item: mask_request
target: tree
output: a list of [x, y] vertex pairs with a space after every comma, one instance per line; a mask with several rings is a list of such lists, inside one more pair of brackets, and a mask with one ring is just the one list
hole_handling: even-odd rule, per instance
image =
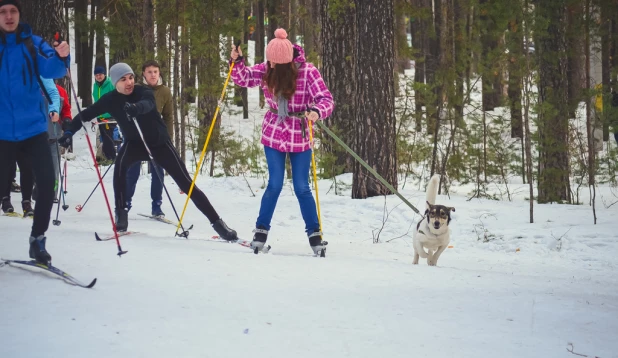
[[538, 203], [570, 201], [568, 147], [568, 122], [569, 114], [568, 77], [567, 73], [568, 61], [566, 42], [566, 10], [567, 0], [557, 0], [555, 1], [543, 1], [536, 3], [536, 25], [539, 31], [535, 31], [538, 46], [539, 78], [538, 90], [539, 94], [539, 162]]
[[[357, 37], [356, 41], [357, 53], [355, 72], [358, 82], [356, 110], [353, 147], [360, 156], [393, 186], [397, 188], [397, 159], [396, 154], [394, 101], [395, 97], [394, 88], [394, 0], [387, 0], [379, 2], [354, 0], [356, 19]], [[352, 198], [364, 198], [391, 193], [386, 187], [372, 177], [359, 163], [355, 161], [352, 188]]]
[[[353, 127], [357, 104], [355, 100], [355, 96], [358, 90], [356, 69], [357, 51], [355, 41], [357, 37], [355, 12], [351, 2], [338, 6], [333, 6], [332, 1], [326, 0], [320, 0], [319, 23], [321, 27], [320, 36], [322, 59], [322, 65], [321, 74], [326, 84], [331, 91], [337, 108], [330, 117], [326, 119], [326, 125], [335, 130], [343, 141], [348, 144], [352, 143], [354, 138]], [[352, 163], [353, 159], [349, 156], [331, 138], [325, 138], [323, 142], [326, 152], [333, 156], [332, 165], [326, 171], [326, 176], [332, 176], [347, 172], [352, 172], [353, 168]]]

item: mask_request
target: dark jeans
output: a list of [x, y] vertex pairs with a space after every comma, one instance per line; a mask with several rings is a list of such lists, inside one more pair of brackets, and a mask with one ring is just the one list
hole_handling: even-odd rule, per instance
[[265, 146], [265, 154], [268, 166], [269, 175], [268, 184], [261, 201], [261, 205], [258, 218], [256, 223], [256, 227], [261, 226], [270, 231], [270, 225], [279, 196], [282, 190], [284, 180], [286, 155], [289, 154], [293, 174], [292, 176], [294, 191], [299, 203], [302, 216], [305, 223], [305, 229], [308, 234], [320, 229], [319, 227], [316, 204], [309, 185], [309, 171], [311, 164], [311, 150], [297, 153], [287, 153]]
[[[151, 163], [149, 161], [149, 166], [151, 174], [151, 197], [153, 204], [158, 203], [160, 206], [162, 201], [163, 185], [159, 177], [161, 177], [164, 181], [164, 172], [162, 168], [155, 164], [154, 169]], [[137, 182], [139, 178], [141, 166], [141, 162], [136, 162], [128, 168], [126, 176], [126, 198], [127, 204], [131, 203], [133, 197], [135, 192]]]
[[[150, 160], [144, 144], [140, 141], [125, 141], [118, 154], [114, 169], [114, 187], [116, 208], [125, 208], [127, 200], [126, 178], [128, 169], [136, 162]], [[188, 194], [192, 180], [184, 164], [175, 150], [170, 140], [163, 145], [149, 148], [156, 164], [166, 170], [182, 191]], [[220, 219], [218, 214], [204, 193], [196, 186], [194, 186], [191, 199], [196, 206], [209, 220], [212, 223]]]
[[2, 193], [1, 197], [10, 197], [11, 193], [10, 189], [13, 181], [15, 180], [17, 168], [19, 165], [20, 173], [20, 181], [22, 201], [32, 199], [32, 195], [34, 183], [34, 177], [32, 165], [32, 160], [24, 150], [18, 150], [15, 154], [15, 160], [10, 163], [9, 168], [8, 186], [6, 190], [1, 192]]
[[[99, 123], [99, 131], [101, 136], [102, 148], [104, 154], [107, 159], [112, 160], [116, 159], [116, 147], [113, 138], [114, 128], [118, 125], [114, 123], [110, 124], [105, 124]], [[113, 118], [109, 118], [109, 120], [113, 120]]]
[[[34, 173], [35, 181], [39, 191], [38, 198], [35, 208], [31, 236], [37, 236], [45, 234], [49, 226], [50, 217], [53, 204], [54, 188], [54, 170], [50, 148], [48, 141], [48, 133], [41, 134], [19, 142], [0, 141], [0, 180], [0, 192], [4, 193], [10, 190], [10, 183], [12, 179], [10, 171], [11, 163], [15, 162], [18, 156], [18, 153], [23, 152], [28, 160], [33, 163], [32, 168], [27, 172]], [[22, 175], [26, 172], [22, 169]], [[29, 186], [31, 191], [33, 186]]]

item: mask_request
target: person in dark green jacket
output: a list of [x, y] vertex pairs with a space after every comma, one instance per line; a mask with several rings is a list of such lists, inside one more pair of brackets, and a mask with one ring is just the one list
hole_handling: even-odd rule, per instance
[[[103, 153], [108, 160], [114, 160], [116, 156], [116, 150], [113, 138], [114, 130], [116, 127], [116, 123], [106, 123], [109, 122], [114, 122], [114, 120], [109, 113], [104, 113], [97, 118], [99, 125], [99, 129], [102, 145], [103, 143]], [[95, 82], [93, 85], [93, 91], [92, 95], [95, 103], [105, 94], [114, 90], [114, 87], [110, 79], [107, 77], [105, 68], [101, 66], [98, 66], [94, 68]]]

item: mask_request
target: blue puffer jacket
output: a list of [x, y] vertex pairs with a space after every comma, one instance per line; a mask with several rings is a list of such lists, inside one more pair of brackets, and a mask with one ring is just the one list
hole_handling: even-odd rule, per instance
[[[47, 131], [47, 121], [48, 117], [46, 101], [43, 96], [34, 71], [32, 58], [28, 49], [23, 42], [26, 38], [31, 38], [37, 53], [37, 63], [40, 76], [46, 78], [63, 78], [66, 73], [65, 61], [60, 58], [52, 47], [39, 37], [32, 35], [30, 26], [21, 23], [16, 33], [0, 34], [0, 140], [11, 141], [21, 141]], [[66, 64], [70, 63], [70, 59], [66, 58]]]

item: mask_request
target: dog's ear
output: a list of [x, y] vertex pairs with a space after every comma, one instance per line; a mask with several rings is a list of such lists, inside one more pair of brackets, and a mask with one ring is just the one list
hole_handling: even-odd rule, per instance
[[431, 204], [430, 204], [427, 200], [426, 202], [427, 208], [430, 209], [434, 206]]
[[446, 208], [453, 212], [455, 212], [455, 208], [453, 207], [448, 207]]

